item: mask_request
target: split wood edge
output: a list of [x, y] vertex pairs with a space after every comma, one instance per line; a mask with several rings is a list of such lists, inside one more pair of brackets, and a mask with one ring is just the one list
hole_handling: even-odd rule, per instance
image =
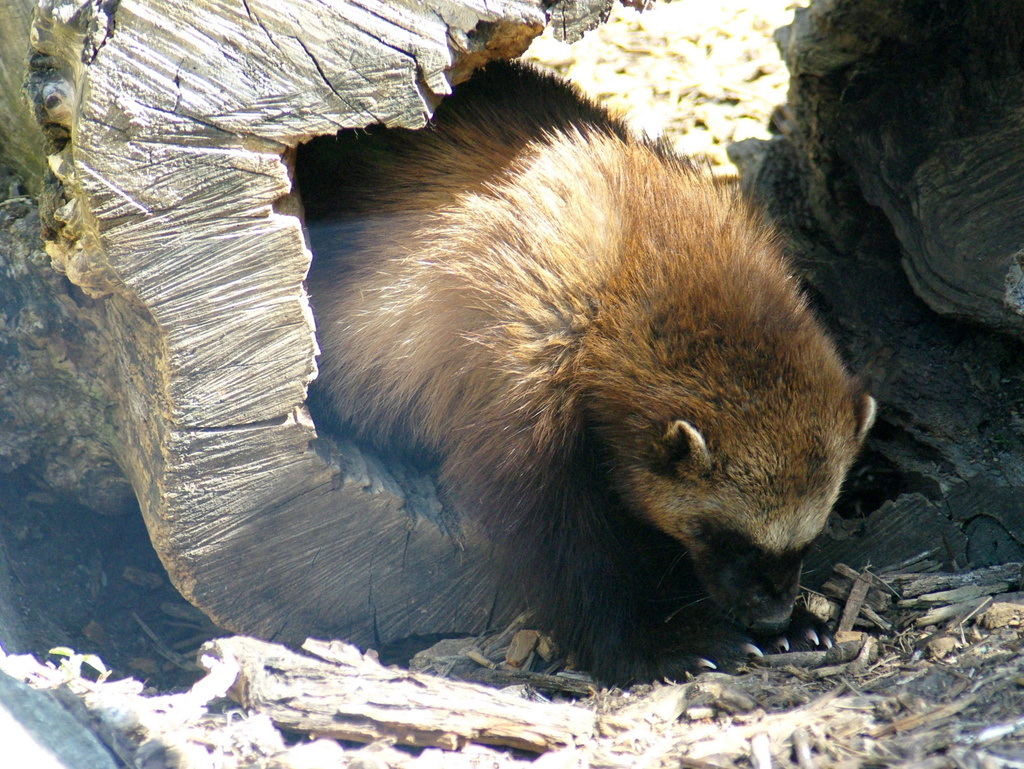
[[362, 743], [388, 738], [401, 745], [456, 750], [472, 742], [539, 752], [574, 746], [589, 739], [595, 731], [595, 714], [573, 705], [531, 702], [490, 688], [382, 666], [373, 655], [360, 653], [355, 647], [339, 642], [307, 641], [302, 648], [314, 657], [301, 655], [282, 646], [243, 636], [211, 641], [202, 648], [201, 663], [209, 671], [223, 665], [238, 670], [237, 679], [228, 694], [242, 706], [268, 715], [279, 728]]

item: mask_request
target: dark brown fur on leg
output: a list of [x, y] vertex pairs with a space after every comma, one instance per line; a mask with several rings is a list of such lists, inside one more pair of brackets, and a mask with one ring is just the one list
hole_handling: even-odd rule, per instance
[[301, 152], [298, 169], [315, 257], [309, 282], [322, 350], [315, 417], [377, 445], [436, 461], [445, 496], [483, 523], [501, 555], [496, 568], [523, 585], [543, 623], [604, 681], [620, 683], [679, 676], [710, 661], [723, 667], [746, 655], [749, 642], [787, 632], [803, 554], [822, 527], [873, 416], [874, 403], [850, 377], [798, 291], [773, 230], [738, 196], [662, 146], [631, 138], [623, 126], [560, 81], [521, 66], [496, 63], [455, 92], [424, 131], [370, 130], [319, 141]]

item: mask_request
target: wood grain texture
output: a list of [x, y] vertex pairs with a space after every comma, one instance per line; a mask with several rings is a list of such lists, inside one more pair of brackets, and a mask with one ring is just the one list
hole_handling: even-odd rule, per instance
[[[32, 192], [37, 195], [41, 188], [45, 165], [42, 134], [21, 91], [27, 70], [28, 37], [32, 18], [33, 0], [5, 0], [0, 6], [0, 70], [0, 161], [12, 167]], [[0, 192], [0, 199], [6, 196]]]
[[[457, 79], [488, 58], [518, 54], [547, 21], [541, 0], [391, 2], [364, 0], [318, 4], [261, 0], [124, 0], [116, 4], [63, 0], [42, 0], [33, 29], [33, 67], [26, 86], [49, 142], [47, 162], [57, 181], [47, 192], [47, 250], [55, 266], [95, 301], [110, 355], [110, 445], [136, 492], [155, 547], [181, 592], [226, 628], [296, 642], [310, 635], [339, 635], [362, 644], [379, 644], [414, 633], [477, 632], [515, 610], [514, 590], [496, 585], [486, 566], [490, 547], [469, 522], [440, 507], [431, 479], [397, 463], [383, 463], [352, 445], [335, 445], [318, 435], [304, 407], [307, 386], [316, 375], [314, 326], [303, 283], [310, 261], [288, 171], [292, 147], [311, 137], [375, 123], [418, 128]], [[579, 34], [609, 3], [599, 0], [562, 9], [567, 35]]]
[[795, 258], [853, 367], [869, 382], [880, 409], [862, 460], [848, 478], [834, 532], [806, 565], [811, 584], [830, 560], [884, 566], [911, 556], [913, 548], [939, 549], [937, 559], [949, 568], [986, 565], [1024, 558], [1020, 534], [1024, 480], [1024, 431], [1019, 408], [1024, 399], [1019, 248], [1024, 245], [1021, 212], [1024, 82], [1020, 55], [1024, 42], [1024, 3], [1017, 0], [936, 5], [925, 0], [842, 0], [814, 1], [777, 35], [791, 78], [785, 134], [772, 141], [756, 177], [746, 180], [775, 217], [789, 224]]
[[220, 663], [238, 667], [240, 674], [230, 693], [243, 707], [268, 714], [279, 728], [364, 743], [387, 738], [404, 745], [455, 750], [473, 742], [538, 752], [571, 746], [593, 735], [596, 720], [593, 712], [568, 704], [535, 703], [481, 686], [385, 667], [347, 644], [307, 641], [303, 649], [318, 658], [303, 656], [276, 645], [237, 637], [213, 641], [204, 646], [204, 653]]

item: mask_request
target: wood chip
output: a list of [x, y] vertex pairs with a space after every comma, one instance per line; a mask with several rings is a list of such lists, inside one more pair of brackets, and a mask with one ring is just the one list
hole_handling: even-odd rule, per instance
[[867, 671], [868, 667], [878, 659], [878, 640], [872, 636], [868, 635], [864, 639], [856, 658], [848, 665], [848, 672], [854, 675], [862, 675]]
[[793, 732], [791, 737], [794, 757], [799, 769], [815, 769], [815, 765], [813, 760], [810, 743], [810, 738], [807, 730], [803, 727], [797, 727]]
[[755, 769], [771, 769], [772, 763], [770, 748], [770, 742], [767, 734], [760, 733], [753, 736], [750, 741], [751, 755], [751, 763]]
[[944, 658], [961, 646], [958, 638], [948, 634], [940, 634], [929, 639], [926, 644], [929, 657], [934, 660], [939, 660]]
[[708, 702], [720, 711], [734, 715], [751, 712], [758, 707], [757, 701], [747, 693], [733, 685], [731, 681], [722, 680], [717, 678], [700, 678], [689, 686], [688, 696], [695, 704]]
[[828, 622], [838, 617], [838, 609], [835, 603], [825, 596], [815, 593], [804, 593], [804, 604], [807, 610], [820, 621], [824, 623]]
[[861, 643], [865, 634], [863, 631], [854, 631], [837, 631], [834, 635], [834, 639], [837, 644], [847, 642], [853, 642], [858, 644], [858, 648]]
[[505, 654], [505, 662], [514, 668], [522, 668], [537, 646], [541, 635], [537, 630], [523, 629], [515, 633]]
[[646, 720], [652, 719], [665, 723], [676, 721], [684, 711], [687, 701], [687, 695], [690, 685], [681, 685], [673, 684], [657, 686], [648, 695], [617, 710], [615, 716], [621, 719], [626, 719], [626, 723], [639, 718]]
[[685, 717], [692, 721], [697, 721], [715, 718], [716, 713], [715, 709], [709, 706], [694, 706], [692, 707], [688, 707], [684, 712]]
[[354, 761], [350, 763], [343, 749], [336, 741], [327, 739], [317, 739], [311, 742], [296, 745], [274, 756], [269, 763], [269, 769], [343, 769], [355, 765]]
[[845, 664], [821, 666], [813, 671], [813, 678], [821, 680], [834, 676], [847, 674], [850, 663]]
[[536, 649], [538, 655], [546, 662], [552, 662], [558, 653], [558, 646], [550, 636], [542, 634], [538, 641]]
[[874, 730], [869, 734], [874, 739], [901, 732], [907, 732], [925, 726], [934, 727], [962, 711], [978, 699], [977, 695], [965, 697], [946, 705], [921, 713], [917, 713], [897, 720], [887, 725]]
[[1020, 627], [1024, 622], [1024, 604], [1020, 603], [994, 602], [976, 621], [983, 627], [989, 630], [1004, 627]]
[[490, 669], [494, 669], [496, 667], [495, 663], [485, 656], [479, 648], [474, 646], [463, 650], [463, 654], [467, 657], [483, 667]]

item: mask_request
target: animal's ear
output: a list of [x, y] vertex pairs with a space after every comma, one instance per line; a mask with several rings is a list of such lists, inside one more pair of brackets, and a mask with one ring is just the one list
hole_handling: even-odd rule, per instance
[[711, 454], [702, 433], [691, 423], [685, 420], [679, 419], [669, 422], [665, 431], [659, 442], [658, 459], [663, 471], [670, 472], [681, 463], [687, 463], [700, 471], [708, 471], [711, 467], [712, 461]]
[[855, 415], [857, 428], [856, 437], [859, 442], [863, 441], [875, 420], [877, 408], [875, 399], [866, 392], [860, 395], [855, 404]]

